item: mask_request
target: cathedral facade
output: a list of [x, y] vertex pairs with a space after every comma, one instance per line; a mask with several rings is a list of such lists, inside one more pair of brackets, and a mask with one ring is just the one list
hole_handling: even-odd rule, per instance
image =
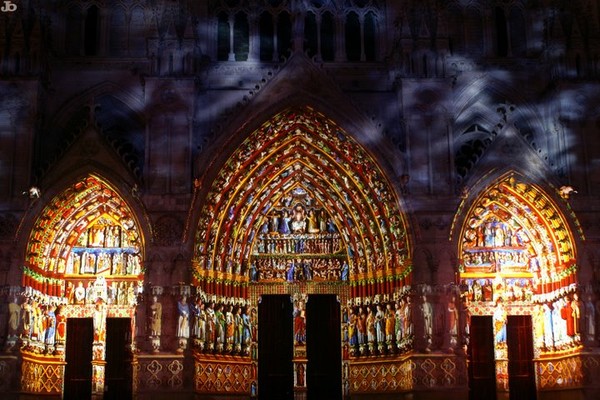
[[596, 1], [268, 0], [13, 0], [0, 3], [0, 390], [10, 398], [119, 399], [395, 399], [594, 399], [600, 397], [600, 115], [600, 6]]

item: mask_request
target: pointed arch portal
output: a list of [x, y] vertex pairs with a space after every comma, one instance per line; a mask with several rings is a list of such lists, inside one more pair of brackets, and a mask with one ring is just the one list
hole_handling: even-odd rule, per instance
[[91, 175], [74, 184], [52, 199], [42, 212], [32, 229], [26, 253], [26, 265], [24, 273], [24, 285], [38, 290], [46, 295], [63, 297], [69, 295], [68, 288], [64, 286], [65, 278], [72, 277], [89, 278], [99, 276], [119, 276], [139, 279], [142, 273], [143, 245], [141, 231], [132, 211], [123, 199], [112, 187], [99, 177]]
[[[571, 362], [571, 357], [581, 351], [582, 333], [577, 327], [581, 304], [578, 297], [576, 253], [573, 234], [563, 213], [557, 205], [542, 189], [512, 172], [502, 176], [484, 190], [474, 201], [466, 213], [459, 240], [459, 269], [461, 293], [464, 309], [471, 315], [469, 332], [472, 340], [466, 342], [471, 366], [469, 377], [471, 391], [495, 397], [495, 393], [522, 393], [528, 398], [536, 399], [536, 390], [545, 389], [552, 385], [552, 371], [560, 365]], [[582, 233], [572, 213], [573, 226]], [[488, 351], [493, 348], [493, 357]]]
[[358, 143], [331, 120], [310, 107], [282, 111], [250, 134], [229, 158], [212, 185], [200, 217], [197, 233], [193, 273], [195, 282], [207, 292], [244, 297], [249, 282], [278, 282], [303, 280], [346, 281], [351, 285], [353, 296], [391, 292], [395, 286], [406, 283], [411, 273], [410, 251], [405, 218], [394, 190], [372, 156]]
[[[139, 223], [130, 207], [112, 186], [97, 175], [88, 175], [54, 197], [44, 208], [32, 228], [27, 246], [23, 276], [24, 294], [22, 347], [24, 377], [21, 384], [30, 393], [64, 393], [66, 397], [89, 397], [93, 394], [116, 396], [117, 392], [125, 396], [133, 390], [131, 359], [136, 329], [135, 314], [138, 301], [143, 292], [143, 238]], [[43, 388], [39, 386], [39, 371], [47, 368], [52, 379], [45, 380]], [[48, 327], [42, 332], [41, 325]]]
[[506, 279], [505, 286], [510, 290], [518, 290], [517, 294], [509, 294], [499, 291], [486, 300], [495, 300], [503, 295], [508, 298], [535, 300], [541, 296], [548, 297], [560, 289], [576, 282], [576, 257], [573, 236], [562, 213], [550, 198], [537, 186], [525, 183], [514, 174], [509, 174], [485, 190], [473, 204], [467, 214], [459, 242], [460, 264], [460, 277], [469, 284], [471, 292], [473, 284], [482, 283], [481, 279], [486, 279], [490, 282], [498, 277]]

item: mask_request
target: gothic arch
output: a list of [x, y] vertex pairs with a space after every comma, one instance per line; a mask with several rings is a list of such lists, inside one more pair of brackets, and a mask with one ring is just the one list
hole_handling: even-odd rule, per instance
[[[397, 193], [402, 193], [406, 170], [406, 154], [398, 154], [397, 147], [381, 133], [376, 119], [371, 118], [349, 101], [339, 88], [325, 72], [303, 54], [295, 53], [277, 73], [271, 74], [256, 85], [256, 90], [251, 91], [249, 96], [244, 96], [244, 102], [224, 114], [210, 135], [209, 145], [196, 158], [196, 192], [185, 229], [185, 238], [193, 235], [195, 225], [200, 217], [201, 205], [210, 189], [208, 185], [217, 178], [217, 174], [226, 163], [230, 154], [243, 145], [243, 141], [253, 132], [258, 131], [266, 120], [289, 110], [302, 109], [307, 105], [326, 114], [328, 118], [335, 121], [337, 126], [346, 132], [356, 133], [353, 137], [359, 145], [377, 155], [379, 166], [391, 182]], [[191, 240], [186, 242], [192, 244]]]
[[[498, 274], [531, 280], [531, 296], [547, 294], [576, 282], [576, 248], [573, 232], [563, 213], [552, 198], [539, 186], [528, 182], [518, 174], [511, 172], [503, 175], [483, 190], [472, 203], [465, 215], [459, 237], [458, 247], [461, 278], [479, 277], [483, 276], [494, 278]], [[576, 229], [580, 229], [575, 219]], [[505, 249], [497, 253], [497, 249]]]
[[[335, 277], [339, 280], [347, 279], [358, 296], [360, 286], [374, 293], [390, 293], [395, 286], [409, 281], [412, 267], [406, 219], [394, 190], [371, 155], [349, 135], [324, 115], [309, 107], [292, 107], [275, 115], [250, 134], [230, 157], [213, 182], [199, 220], [195, 243], [193, 267], [194, 283], [211, 293], [243, 294], [234, 288], [245, 288], [252, 279], [262, 279], [258, 270], [258, 277], [251, 277], [254, 266], [251, 262], [258, 256], [262, 230], [270, 217], [281, 217], [284, 208], [290, 211], [299, 199], [311, 199], [300, 204], [308, 211], [312, 209], [326, 212], [331, 221], [329, 233], [339, 235], [341, 247], [334, 257], [340, 261]], [[347, 266], [347, 276], [340, 269]]]
[[122, 277], [119, 281], [132, 283], [140, 281], [143, 274], [142, 265], [144, 246], [144, 240], [140, 225], [131, 208], [114, 188], [98, 175], [91, 174], [72, 185], [54, 197], [44, 208], [32, 227], [26, 251], [23, 280], [24, 286], [29, 287], [47, 296], [62, 298], [68, 302], [69, 278], [90, 280], [97, 276], [112, 277]]
[[[37, 139], [36, 145], [37, 149], [35, 163], [37, 179], [43, 179], [48, 172], [55, 167], [56, 162], [69, 151], [76, 142], [91, 131], [95, 131], [95, 139], [104, 142], [119, 156], [120, 160], [135, 177], [140, 179], [144, 172], [142, 159], [147, 144], [143, 134], [145, 125], [142, 108], [139, 102], [132, 93], [118, 90], [113, 82], [104, 82], [81, 93], [72, 100], [62, 105], [57, 111], [57, 115], [48, 126], [46, 135]], [[92, 154], [97, 146], [85, 146], [80, 150]]]
[[125, 344], [131, 350], [135, 349], [136, 307], [143, 292], [144, 237], [141, 226], [132, 209], [114, 187], [97, 174], [88, 174], [54, 196], [44, 207], [32, 226], [26, 248], [22, 279], [23, 292], [14, 294], [13, 303], [20, 304], [18, 297], [22, 297], [23, 322], [20, 337], [13, 335], [7, 341], [9, 348], [15, 348], [20, 339], [23, 371], [38, 371], [43, 364], [51, 363], [49, 378], [43, 382], [43, 389], [33, 389], [37, 384], [37, 373], [24, 373], [22, 386], [34, 392], [62, 393], [65, 388], [62, 384], [66, 379], [67, 343], [81, 343], [67, 336], [67, 321], [71, 318], [91, 318], [93, 331], [86, 331], [91, 337], [91, 372], [92, 392], [104, 392], [108, 318], [128, 318], [121, 328], [131, 342]]
[[[583, 238], [581, 227], [567, 203], [561, 207], [558, 198], [518, 173], [510, 171], [493, 180], [489, 176], [483, 180], [488, 183], [471, 202], [467, 192], [456, 214], [453, 229], [461, 229], [456, 232], [458, 252], [458, 277], [463, 307], [470, 315], [492, 316], [494, 353], [497, 387], [501, 390], [509, 390], [507, 339], [508, 316], [530, 316], [533, 353], [532, 363], [536, 364], [537, 390], [553, 386], [549, 364], [563, 362], [559, 359], [566, 354], [575, 354], [590, 340], [578, 322], [584, 306], [579, 296], [583, 294], [577, 280], [578, 270], [577, 241]], [[563, 388], [578, 383], [582, 376], [576, 376], [573, 381], [557, 383]], [[468, 335], [463, 345], [469, 346]]]
[[[549, 140], [541, 138], [542, 133], [547, 130], [532, 102], [520, 95], [500, 88], [501, 80], [485, 77], [471, 84], [465, 89], [458, 106], [453, 110], [457, 113], [453, 128], [454, 132], [453, 147], [457, 179], [463, 183], [472, 180], [472, 176], [477, 174], [476, 170], [482, 169], [480, 162], [490, 154], [492, 148], [500, 149], [507, 146], [521, 146], [525, 145], [527, 154], [534, 155], [544, 164], [542, 168], [550, 170], [557, 169], [560, 162], [561, 145], [559, 140], [555, 139]], [[476, 95], [471, 96], [469, 92], [475, 91], [481, 89]], [[528, 169], [532, 166], [523, 166]], [[507, 101], [502, 99], [511, 99]]]
[[60, 107], [52, 121], [52, 126], [56, 126], [65, 127], [68, 123], [69, 119], [81, 109], [82, 104], [89, 105], [95, 102], [96, 99], [108, 96], [115, 98], [122, 103], [131, 111], [133, 118], [142, 121], [144, 112], [143, 105], [140, 101], [140, 97], [131, 91], [124, 91], [123, 86], [118, 83], [110, 81], [103, 81], [79, 93], [73, 98], [68, 100]]

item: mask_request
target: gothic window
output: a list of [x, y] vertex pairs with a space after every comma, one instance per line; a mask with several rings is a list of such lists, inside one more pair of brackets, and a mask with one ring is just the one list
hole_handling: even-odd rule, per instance
[[[373, 61], [377, 60], [378, 12], [376, 4], [361, 5], [353, 4], [354, 11], [349, 8], [337, 9], [332, 1], [305, 2], [298, 10], [297, 17], [284, 10], [280, 2], [263, 2], [256, 12], [256, 18], [250, 19], [246, 9], [239, 2], [229, 2], [222, 0], [214, 10], [216, 21], [216, 57], [218, 61], [248, 61], [250, 50], [262, 61], [282, 61], [289, 57], [295, 40], [299, 41], [301, 48], [294, 50], [302, 51], [315, 60], [330, 62], [346, 54], [347, 60], [356, 62], [365, 61]], [[250, 32], [256, 32], [258, 38], [250, 40]], [[338, 30], [338, 18], [340, 18], [342, 32]], [[255, 42], [258, 49], [253, 49]]]
[[233, 15], [229, 15], [225, 12], [219, 13], [217, 19], [217, 61], [247, 61], [249, 52], [249, 32], [250, 30], [246, 12], [239, 11]]
[[359, 17], [355, 12], [352, 12], [347, 15], [346, 22], [345, 30], [346, 34], [346, 54], [348, 61], [361, 61], [361, 28], [360, 24]]
[[521, 9], [513, 7], [510, 12], [510, 34], [511, 54], [514, 56], [525, 56], [527, 51], [527, 44], [526, 23], [525, 18]]
[[448, 9], [448, 13], [446, 17], [448, 21], [448, 44], [450, 53], [454, 55], [463, 56], [467, 53], [480, 57], [483, 53], [483, 36], [484, 38], [483, 23], [481, 13], [476, 7], [469, 7], [463, 8], [452, 4]]
[[355, 12], [351, 12], [347, 14], [345, 24], [345, 33], [346, 55], [348, 61], [376, 61], [376, 51], [377, 33], [376, 26], [377, 22], [375, 13], [371, 10], [365, 14], [360, 15]]
[[82, 16], [80, 6], [70, 6], [67, 12], [65, 34], [65, 50], [68, 55], [81, 55], [82, 22]]
[[217, 31], [217, 61], [227, 61], [229, 56], [230, 48], [230, 30], [228, 17], [226, 13], [223, 12], [218, 14]]
[[248, 59], [249, 45], [249, 26], [247, 16], [244, 12], [239, 12], [235, 14], [234, 29], [234, 47], [235, 61], [245, 61]]
[[481, 13], [476, 8], [469, 8], [466, 10], [465, 27], [465, 51], [470, 54], [482, 56], [483, 54], [483, 40], [484, 36], [483, 21]]
[[127, 55], [128, 44], [127, 41], [127, 24], [125, 10], [121, 7], [116, 5], [110, 8], [110, 19], [109, 42], [109, 51], [110, 55], [115, 57]]
[[316, 17], [314, 13], [308, 12], [305, 17], [304, 32], [304, 50], [310, 58], [315, 57], [318, 53], [318, 25]]
[[366, 14], [364, 24], [364, 50], [365, 56], [367, 61], [375, 61], [376, 57], [376, 20], [375, 15], [372, 11]]
[[495, 28], [496, 50], [496, 55], [499, 57], [504, 57], [508, 56], [508, 38], [507, 23], [506, 16], [504, 10], [500, 7], [496, 7], [494, 12], [495, 20]]
[[333, 61], [335, 56], [335, 28], [333, 15], [329, 12], [322, 13], [320, 31], [321, 29], [321, 57], [323, 61]]
[[308, 12], [305, 19], [304, 42], [304, 48], [306, 53], [311, 57], [317, 56], [321, 61], [333, 61], [335, 54], [335, 41], [334, 37], [335, 31], [333, 16], [329, 11], [318, 15], [312, 12]]
[[463, 15], [463, 10], [455, 6], [449, 6], [447, 17], [448, 23], [449, 46], [449, 50], [452, 55], [462, 54], [465, 50], [464, 41], [465, 29], [465, 25]]
[[135, 57], [144, 57], [146, 54], [146, 32], [144, 18], [144, 10], [140, 7], [134, 7], [131, 13], [129, 28], [129, 55]]
[[259, 20], [260, 42], [259, 44], [260, 48], [260, 61], [272, 61], [274, 57], [274, 40], [274, 30], [273, 19], [271, 14], [267, 12], [263, 12], [260, 16]]
[[84, 55], [90, 56], [97, 55], [99, 42], [99, 17], [98, 6], [92, 5], [87, 9], [85, 18], [84, 27]]
[[277, 18], [277, 50], [280, 60], [283, 56], [288, 58], [292, 43], [292, 23], [290, 14], [287, 12], [281, 12]]

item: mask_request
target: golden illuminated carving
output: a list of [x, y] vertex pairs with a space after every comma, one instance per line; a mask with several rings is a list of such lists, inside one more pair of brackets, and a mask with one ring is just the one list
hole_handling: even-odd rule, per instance
[[[273, 117], [250, 135], [230, 157], [213, 182], [200, 218], [196, 240], [194, 275], [197, 284], [210, 293], [234, 292], [234, 296], [241, 291], [249, 281], [358, 280], [376, 280], [383, 288], [385, 275], [403, 278], [410, 273], [409, 249], [404, 218], [390, 185], [376, 163], [364, 149], [332, 121], [307, 106], [298, 110], [288, 110]], [[243, 283], [237, 289], [233, 282]], [[203, 178], [196, 182], [200, 188]]]
[[210, 356], [206, 357], [197, 357], [195, 364], [195, 390], [199, 393], [210, 393], [221, 392], [231, 394], [247, 394], [251, 392], [251, 387], [256, 380], [256, 365], [248, 360], [233, 361], [219, 360]]
[[50, 359], [45, 357], [32, 357], [24, 356], [22, 364], [21, 383], [22, 390], [27, 393], [42, 394], [50, 394], [59, 395], [62, 391], [64, 368], [65, 363], [55, 358]]
[[92, 393], [104, 393], [106, 330], [106, 317], [125, 317], [131, 319], [131, 333], [135, 332], [134, 311], [140, 296], [143, 292], [143, 242], [139, 225], [132, 211], [123, 199], [108, 183], [96, 176], [91, 175], [72, 185], [56, 196], [46, 205], [31, 231], [26, 254], [23, 278], [24, 293], [20, 293], [21, 301], [14, 304], [21, 306], [23, 323], [20, 335], [22, 352], [29, 357], [23, 364], [23, 386], [34, 392], [52, 391], [58, 394], [62, 392], [65, 350], [67, 346], [66, 327], [68, 317], [92, 318], [94, 331], [92, 354]]
[[[459, 243], [459, 269], [463, 303], [470, 315], [493, 315], [494, 350], [497, 388], [500, 392], [508, 391], [509, 383], [506, 324], [509, 315], [530, 315], [532, 322], [533, 348], [534, 357], [544, 357], [535, 361], [538, 389], [574, 387], [581, 381], [581, 358], [565, 356], [580, 352], [581, 334], [580, 310], [586, 306], [579, 300], [576, 276], [576, 254], [573, 236], [564, 216], [557, 204], [536, 185], [526, 183], [514, 174], [508, 174], [487, 188], [472, 204], [466, 215]], [[574, 226], [578, 227], [577, 221], [573, 219]]]
[[[569, 356], [571, 357], [558, 358], [547, 360], [537, 360], [536, 363], [538, 374], [539, 387], [542, 389], [562, 389], [579, 387], [583, 382], [583, 372], [581, 355]], [[596, 363], [598, 362], [596, 358]]]
[[416, 389], [447, 388], [459, 387], [466, 383], [466, 372], [463, 362], [455, 357], [436, 356], [424, 357], [401, 358], [387, 361], [371, 361], [350, 363], [349, 377], [350, 393], [399, 392]]

